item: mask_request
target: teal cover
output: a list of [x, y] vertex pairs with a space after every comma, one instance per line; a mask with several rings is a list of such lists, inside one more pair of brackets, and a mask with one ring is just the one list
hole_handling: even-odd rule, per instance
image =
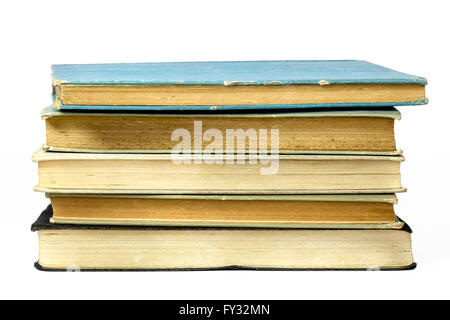
[[[52, 65], [52, 72], [54, 85], [203, 85], [239, 86], [246, 85], [269, 85], [332, 84], [412, 84], [427, 85], [425, 78], [403, 73], [365, 61], [355, 60], [290, 60], [286, 61], [237, 61], [203, 62], [138, 63], [106, 64], [74, 64]], [[426, 99], [415, 101], [381, 103], [351, 104], [346, 103], [338, 104], [260, 105], [256, 106], [246, 105], [218, 106], [100, 106], [78, 105], [60, 105], [58, 109], [103, 110], [237, 110], [260, 109], [293, 109], [319, 107], [339, 107], [384, 106], [426, 104]]]
[[92, 85], [113, 85], [117, 84], [128, 85], [277, 85], [302, 84], [318, 84], [323, 80], [330, 84], [385, 84], [390, 83], [417, 84], [426, 85], [425, 78], [398, 72], [366, 61], [352, 60], [317, 60], [313, 61], [291, 60], [289, 61], [251, 61], [195, 62], [149, 63], [99, 64], [68, 64], [52, 66], [52, 76], [57, 84]]
[[350, 103], [346, 104], [305, 104], [261, 105], [231, 105], [209, 106], [200, 105], [198, 106], [166, 106], [168, 105], [160, 106], [127, 106], [105, 105], [58, 105], [58, 110], [65, 111], [99, 111], [103, 112], [110, 111], [141, 111], [170, 112], [187, 112], [185, 111], [194, 112], [219, 111], [240, 111], [265, 110], [268, 112], [278, 110], [300, 110], [311, 111], [314, 109], [331, 109], [342, 108], [342, 110], [347, 110], [350, 108], [379, 107], [384, 107], [408, 105], [426, 104], [427, 102], [424, 98], [424, 100], [409, 102], [385, 103], [376, 103], [354, 104]]

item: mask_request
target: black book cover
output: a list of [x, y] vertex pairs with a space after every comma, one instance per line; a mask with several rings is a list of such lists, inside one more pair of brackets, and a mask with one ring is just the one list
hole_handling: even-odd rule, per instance
[[[49, 206], [43, 211], [35, 222], [31, 225], [31, 231], [48, 230], [65, 230], [69, 229], [76, 230], [116, 230], [120, 229], [135, 230], [151, 230], [178, 229], [182, 230], [191, 229], [224, 229], [228, 230], [235, 229], [257, 229], [261, 230], [268, 229], [277, 229], [275, 228], [237, 228], [198, 227], [183, 227], [139, 226], [122, 226], [116, 225], [112, 226], [100, 225], [94, 225], [58, 224], [53, 224], [49, 221], [53, 214], [53, 209], [51, 205], [47, 205]], [[181, 268], [159, 269], [82, 269], [78, 271], [107, 271], [111, 272], [120, 271], [202, 271], [225, 270], [251, 270], [274, 271], [367, 271], [367, 269], [324, 269], [284, 268], [265, 268], [238, 266], [225, 266], [227, 267], [213, 268]], [[415, 263], [408, 266], [397, 268], [381, 268], [380, 271], [390, 271], [411, 270], [416, 268], [417, 264]], [[40, 265], [38, 261], [34, 265], [36, 269], [43, 271], [69, 271], [66, 269], [52, 269], [46, 268]], [[405, 232], [412, 233], [412, 229], [405, 223], [402, 229], [392, 229], [401, 232]], [[346, 230], [344, 229], [328, 229], [331, 230]], [[285, 228], [280, 228], [280, 230], [288, 230]], [[316, 230], [328, 230], [322, 228]], [[356, 229], [346, 229], [349, 230], [358, 230]], [[403, 221], [399, 217], [399, 221]]]

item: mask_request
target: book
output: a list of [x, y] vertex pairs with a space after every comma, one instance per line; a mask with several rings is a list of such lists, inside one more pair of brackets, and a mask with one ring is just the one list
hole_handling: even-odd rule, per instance
[[[234, 140], [238, 140], [240, 134], [245, 143], [241, 148], [247, 152], [252, 149], [259, 148], [258, 139], [263, 133], [267, 135], [266, 149], [271, 150], [275, 143], [281, 154], [310, 153], [343, 154], [367, 154], [392, 155], [401, 153], [396, 148], [394, 132], [394, 121], [401, 119], [401, 114], [394, 108], [361, 108], [348, 110], [344, 109], [308, 110], [295, 112], [277, 112], [251, 113], [247, 112], [221, 113], [200, 113], [186, 112], [182, 113], [126, 112], [81, 112], [61, 111], [48, 107], [42, 111], [41, 116], [46, 122], [46, 142], [44, 149], [54, 151], [109, 153], [170, 153], [178, 143], [172, 134], [180, 127], [190, 131], [190, 142], [193, 152], [200, 152], [211, 143], [211, 137], [206, 137], [210, 130], [219, 130], [219, 138], [228, 144], [227, 132], [234, 129], [233, 142], [233, 151], [237, 151], [238, 145]], [[270, 135], [273, 130], [277, 130], [277, 140], [273, 142]], [[202, 150], [193, 150], [199, 145]]]
[[286, 228], [360, 228], [375, 229], [380, 228], [399, 229], [403, 228], [403, 222], [397, 220], [393, 206], [398, 202], [395, 194], [367, 195], [254, 195], [224, 195], [220, 196], [214, 195], [104, 195], [82, 194], [47, 194], [51, 201], [53, 212], [52, 223], [63, 224], [127, 225], [174, 226], [219, 227], [263, 227]]
[[400, 163], [405, 159], [401, 156], [312, 155], [210, 155], [180, 154], [182, 155], [144, 154], [64, 153], [39, 150], [33, 156], [33, 160], [38, 163], [39, 183], [35, 190], [53, 193], [170, 194], [259, 194], [376, 193], [392, 193], [405, 191], [401, 184], [400, 175]]
[[406, 224], [399, 230], [374, 230], [340, 229], [324, 230], [316, 229], [220, 228], [156, 227], [80, 225], [71, 225], [51, 224], [49, 220], [52, 214], [52, 209], [50, 205], [32, 226], [32, 230], [39, 233], [39, 259], [35, 266], [41, 270], [99, 271], [106, 270], [114, 271], [147, 270], [216, 270], [221, 269], [284, 270], [333, 270], [396, 270], [415, 268], [411, 247], [411, 231]]
[[99, 110], [204, 110], [275, 109], [317, 107], [345, 107], [409, 105], [426, 103], [425, 88], [427, 82], [425, 78], [398, 72], [369, 62], [353, 60], [331, 61], [293, 61], [184, 62], [170, 63], [138, 63], [118, 64], [52, 65], [52, 73], [55, 98], [54, 107], [58, 109]]

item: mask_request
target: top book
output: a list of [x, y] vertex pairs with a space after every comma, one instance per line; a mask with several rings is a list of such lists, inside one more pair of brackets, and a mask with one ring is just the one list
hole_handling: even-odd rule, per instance
[[52, 65], [52, 71], [55, 99], [54, 107], [58, 109], [131, 110], [184, 110], [283, 109], [321, 107], [386, 106], [424, 104], [428, 101], [425, 96], [425, 86], [427, 82], [425, 78], [398, 72], [366, 61], [344, 60], [342, 61], [255, 61], [209, 62], [144, 63], [64, 65]]

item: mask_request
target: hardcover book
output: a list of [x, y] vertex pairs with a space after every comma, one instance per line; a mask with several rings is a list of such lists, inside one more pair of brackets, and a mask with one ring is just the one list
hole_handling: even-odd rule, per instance
[[[225, 141], [230, 130], [234, 130], [237, 140], [240, 131], [244, 141], [243, 150], [250, 152], [259, 147], [258, 140], [261, 135], [260, 128], [268, 134], [266, 149], [271, 150], [276, 142], [280, 154], [352, 154], [394, 155], [401, 153], [396, 148], [393, 123], [401, 118], [400, 112], [393, 108], [326, 109], [321, 111], [247, 113], [238, 112], [230, 113], [198, 113], [186, 112], [182, 113], [126, 112], [75, 112], [54, 110], [50, 107], [42, 111], [41, 116], [46, 122], [46, 142], [44, 149], [52, 151], [108, 153], [170, 153], [178, 143], [172, 134], [179, 128], [184, 128], [191, 133], [189, 140], [192, 147], [200, 146], [201, 150], [191, 150], [199, 153], [210, 144], [212, 139], [207, 134], [212, 130], [219, 131], [220, 135], [214, 138]], [[278, 131], [278, 139], [274, 142], [269, 138], [273, 129]], [[201, 140], [198, 144], [193, 135], [198, 132]], [[235, 143], [232, 151], [236, 152], [239, 144]]]
[[51, 224], [52, 209], [50, 205], [32, 226], [32, 230], [39, 233], [39, 261], [34, 265], [41, 270], [99, 271], [106, 270], [114, 271], [163, 270], [209, 270], [232, 269], [269, 270], [396, 270], [410, 269], [415, 267], [411, 247], [411, 231], [405, 223], [402, 229], [385, 230], [330, 229], [222, 228], [164, 227], [134, 226], [115, 226]]
[[242, 195], [121, 195], [67, 194], [46, 194], [50, 199], [54, 211], [51, 223], [64, 224], [127, 225], [219, 227], [264, 227], [287, 228], [334, 228], [399, 229], [403, 228], [403, 222], [396, 220], [393, 205], [398, 202], [395, 194], [365, 195]]
[[33, 156], [33, 160], [38, 162], [39, 183], [35, 190], [53, 193], [168, 194], [325, 194], [392, 193], [404, 191], [400, 178], [400, 163], [405, 159], [401, 156], [314, 155], [267, 155], [263, 156], [235, 155], [205, 155], [185, 154], [177, 155], [149, 154], [62, 153], [38, 150]]
[[55, 99], [54, 107], [58, 109], [93, 110], [190, 110], [283, 109], [289, 108], [385, 106], [423, 104], [427, 102], [424, 88], [427, 82], [424, 78], [395, 71], [369, 62], [352, 60], [334, 61], [255, 61], [209, 62], [147, 63], [112, 64], [54, 65], [52, 70]]

